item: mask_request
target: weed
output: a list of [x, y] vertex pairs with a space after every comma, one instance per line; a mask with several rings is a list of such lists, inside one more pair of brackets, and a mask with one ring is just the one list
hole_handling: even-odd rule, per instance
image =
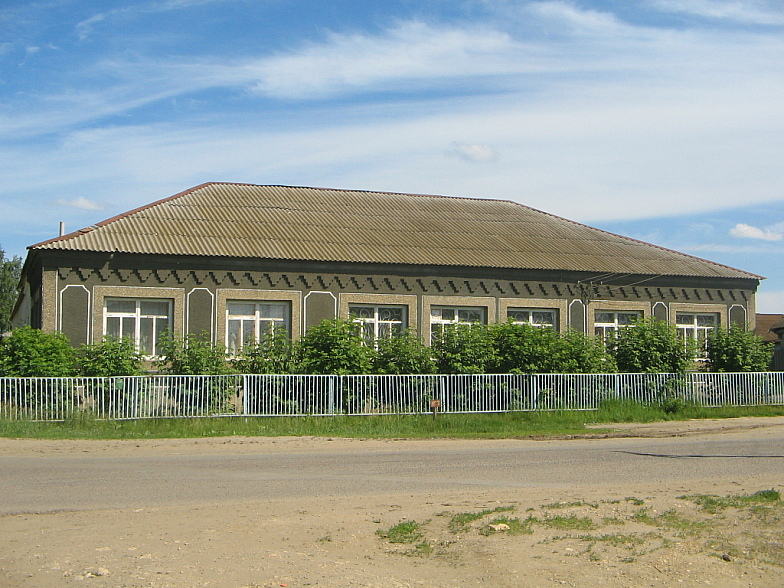
[[715, 514], [728, 508], [740, 508], [748, 506], [754, 506], [770, 504], [781, 502], [781, 497], [779, 492], [773, 489], [759, 491], [749, 495], [732, 495], [724, 497], [720, 497], [716, 495], [686, 495], [677, 497], [680, 499], [689, 500], [700, 506], [701, 510], [711, 514]]
[[403, 521], [391, 527], [385, 531], [380, 529], [376, 531], [376, 534], [386, 539], [391, 543], [404, 543], [408, 544], [417, 542], [424, 537], [420, 524], [413, 520], [411, 521]]
[[456, 534], [467, 531], [470, 527], [470, 523], [483, 518], [488, 515], [500, 512], [509, 512], [514, 510], [515, 506], [506, 506], [504, 507], [497, 507], [493, 509], [488, 509], [474, 513], [469, 512], [457, 513], [452, 516], [448, 525], [449, 531]]
[[594, 529], [596, 526], [589, 517], [578, 517], [575, 515], [571, 515], [567, 516], [549, 516], [540, 521], [541, 524], [548, 527], [561, 529], [584, 530]]
[[640, 506], [644, 504], [644, 500], [638, 498], [632, 497], [626, 497], [625, 500], [630, 503], [637, 506]]
[[557, 509], [588, 506], [594, 509], [599, 509], [599, 503], [591, 503], [580, 501], [575, 501], [573, 502], [559, 502], [542, 505], [542, 508], [551, 509]]
[[493, 519], [486, 525], [482, 527], [479, 531], [481, 535], [487, 536], [497, 532], [492, 525], [505, 525], [509, 528], [505, 532], [510, 535], [525, 534], [529, 534], [533, 533], [532, 524], [538, 520], [533, 517], [529, 517], [521, 521], [519, 518], [512, 518], [505, 516], [501, 516]]
[[678, 514], [672, 509], [655, 516], [651, 515], [647, 509], [643, 508], [636, 512], [632, 517], [633, 521], [649, 525], [687, 533], [695, 533], [706, 527], [706, 523], [685, 518]]

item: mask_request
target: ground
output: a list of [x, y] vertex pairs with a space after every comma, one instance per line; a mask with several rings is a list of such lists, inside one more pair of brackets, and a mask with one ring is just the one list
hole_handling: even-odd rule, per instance
[[[590, 586], [617, 587], [656, 586], [781, 587], [784, 568], [784, 508], [769, 491], [729, 477], [698, 486], [632, 482], [622, 487], [551, 489], [540, 487], [402, 495], [394, 493], [373, 496], [269, 500], [145, 508], [10, 514], [0, 517], [0, 584], [3, 588], [37, 587], [272, 588], [277, 587], [460, 588], [484, 584], [503, 587]], [[784, 420], [734, 419], [722, 421], [613, 426], [614, 435], [656, 436], [691, 435], [784, 424]], [[40, 453], [79, 454], [120, 450], [125, 442], [0, 440], [0, 456]], [[205, 453], [224, 439], [134, 442], [134, 451], [156, 451], [163, 445], [176, 446], [178, 452]]]

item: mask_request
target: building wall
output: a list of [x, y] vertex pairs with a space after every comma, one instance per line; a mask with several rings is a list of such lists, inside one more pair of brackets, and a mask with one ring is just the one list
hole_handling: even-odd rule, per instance
[[41, 327], [48, 331], [63, 331], [75, 344], [100, 341], [104, 334], [104, 303], [107, 297], [154, 298], [172, 300], [174, 334], [207, 333], [215, 342], [226, 342], [226, 303], [231, 300], [283, 301], [290, 305], [292, 336], [301, 336], [307, 328], [331, 317], [347, 318], [349, 304], [400, 305], [407, 309], [408, 323], [428, 341], [432, 306], [459, 306], [483, 308], [489, 323], [504, 321], [509, 308], [554, 309], [558, 316], [558, 329], [593, 333], [595, 311], [639, 311], [645, 316], [655, 316], [674, 323], [677, 312], [716, 312], [722, 325], [740, 321], [748, 328], [753, 327], [755, 281], [751, 280], [669, 279], [647, 280], [643, 287], [609, 283], [585, 285], [578, 274], [471, 269], [352, 266], [345, 264], [312, 264], [285, 262], [160, 259], [141, 256], [71, 255], [66, 259], [61, 256], [43, 260], [41, 279]]

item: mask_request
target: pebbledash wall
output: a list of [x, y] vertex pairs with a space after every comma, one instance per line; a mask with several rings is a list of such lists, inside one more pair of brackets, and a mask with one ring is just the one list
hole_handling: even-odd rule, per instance
[[[759, 276], [587, 227], [512, 203], [426, 196], [224, 184], [206, 184], [75, 233], [32, 246], [23, 269], [22, 290], [14, 315], [14, 324], [64, 332], [74, 345], [99, 341], [107, 334], [126, 334], [139, 340], [159, 328], [178, 335], [207, 333], [213, 341], [231, 346], [253, 329], [281, 326], [294, 338], [325, 319], [355, 317], [372, 336], [398, 328], [415, 329], [428, 344], [440, 325], [459, 322], [519, 322], [598, 335], [621, 327], [632, 317], [654, 317], [678, 325], [685, 337], [700, 338], [712, 327], [736, 324], [753, 329]], [[399, 215], [412, 231], [395, 234], [375, 236]], [[279, 215], [292, 219], [290, 255]], [[551, 247], [554, 269], [530, 269], [530, 258], [540, 267], [547, 261]], [[371, 214], [392, 199], [386, 218], [379, 221]], [[244, 233], [221, 239], [221, 232], [231, 233], [241, 221]], [[401, 263], [387, 262], [396, 246], [401, 253]], [[467, 234], [473, 214], [478, 220], [476, 234]], [[144, 301], [158, 304], [158, 310], [145, 311]], [[462, 254], [470, 257], [471, 263], [459, 264]], [[637, 261], [623, 256], [640, 254], [638, 273]], [[361, 215], [350, 208], [366, 206]], [[497, 233], [484, 242], [487, 230]], [[525, 231], [538, 232], [527, 241]], [[491, 267], [515, 262], [516, 267]], [[583, 258], [590, 267], [573, 262]]]
[[28, 283], [30, 291], [40, 291], [40, 318], [32, 316], [30, 323], [47, 331], [62, 331], [76, 345], [102, 340], [104, 335], [106, 298], [171, 300], [171, 329], [175, 334], [208, 333], [213, 341], [226, 343], [227, 301], [268, 301], [288, 304], [290, 334], [297, 338], [309, 327], [329, 318], [349, 318], [349, 306], [402, 307], [405, 326], [416, 329], [429, 343], [433, 308], [481, 309], [485, 323], [505, 322], [514, 310], [548, 310], [555, 318], [555, 328], [562, 332], [571, 329], [590, 334], [595, 333], [597, 312], [634, 313], [675, 323], [678, 313], [715, 314], [719, 325], [726, 326], [731, 323], [749, 326], [754, 313], [754, 288], [740, 281], [661, 278], [649, 280], [643, 285], [592, 284], [579, 281], [582, 276], [535, 275], [533, 271], [523, 280], [496, 270], [447, 271], [443, 268], [313, 263], [158, 257], [118, 254], [77, 255], [53, 252], [41, 258], [41, 284]]

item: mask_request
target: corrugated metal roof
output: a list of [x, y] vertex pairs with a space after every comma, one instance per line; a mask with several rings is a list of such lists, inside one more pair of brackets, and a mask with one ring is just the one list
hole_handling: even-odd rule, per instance
[[34, 245], [30, 249], [45, 249], [254, 258], [508, 268], [758, 279], [754, 274], [596, 229], [509, 201], [311, 188], [221, 183], [208, 183], [64, 236]]

